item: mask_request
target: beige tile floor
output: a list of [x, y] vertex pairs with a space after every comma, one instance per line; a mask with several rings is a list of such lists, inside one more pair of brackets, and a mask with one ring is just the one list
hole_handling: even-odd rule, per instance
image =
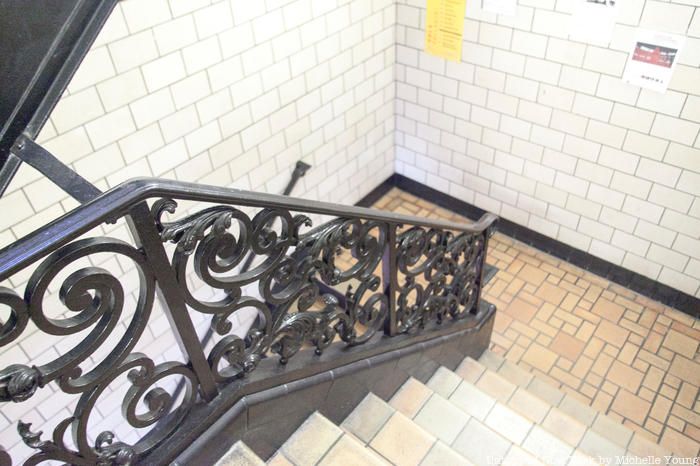
[[[676, 310], [498, 233], [490, 241], [488, 260], [500, 270], [484, 291], [484, 297], [498, 308], [491, 346], [492, 350], [624, 424], [672, 450], [694, 456], [700, 451], [700, 402], [697, 395], [700, 382], [700, 322]], [[462, 217], [397, 189], [392, 189], [374, 207], [407, 214], [460, 221]]]

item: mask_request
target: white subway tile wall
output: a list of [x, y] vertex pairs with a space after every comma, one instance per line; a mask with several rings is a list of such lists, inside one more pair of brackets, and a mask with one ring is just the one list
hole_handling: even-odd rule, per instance
[[[575, 2], [568, 0], [519, 0], [516, 17], [499, 16], [482, 10], [480, 1], [467, 2], [462, 64], [444, 63], [422, 52], [426, 0], [397, 0], [397, 91], [396, 168], [397, 172], [554, 238], [700, 298], [700, 200], [700, 3], [687, 0], [631, 0], [618, 2], [619, 14], [613, 37], [608, 47], [568, 40], [568, 27]], [[622, 76], [637, 27], [651, 28], [688, 36], [668, 92], [662, 95], [623, 83]]]
[[[103, 190], [135, 176], [154, 176], [269, 192], [280, 192], [299, 158], [314, 165], [293, 195], [353, 204], [395, 171], [547, 235], [693, 295], [700, 296], [700, 14], [696, 0], [630, 0], [618, 3], [619, 15], [612, 41], [607, 47], [568, 40], [567, 26], [575, 3], [570, 0], [520, 0], [515, 18], [482, 12], [479, 0], [468, 1], [462, 63], [449, 62], [423, 53], [426, 0], [121, 0], [38, 138], [43, 145]], [[24, 165], [0, 203], [0, 246], [4, 246], [75, 207], [76, 203]], [[669, 91], [662, 95], [625, 84], [621, 78], [637, 26], [688, 35]], [[27, 403], [9, 406], [0, 416], [0, 437], [13, 454], [24, 457], [29, 450], [16, 442], [16, 423], [20, 418], [46, 430], [70, 414], [71, 400], [49, 385]], [[24, 339], [0, 352], [2, 366], [35, 357], [45, 362], [70, 349], [77, 338], [50, 339], [33, 327]], [[159, 356], [158, 361], [183, 359], [159, 304], [137, 348]], [[132, 263], [112, 256], [100, 264], [120, 277], [129, 295], [125, 313], [133, 312], [138, 285]], [[127, 381], [111, 392], [93, 419], [96, 426], [112, 427]], [[101, 227], [98, 232], [129, 241], [127, 228], [123, 224]], [[122, 423], [116, 426], [119, 441], [134, 441], [139, 434]], [[7, 285], [21, 291], [32, 271], [22, 271]], [[201, 335], [210, 322], [192, 312]], [[244, 329], [254, 316], [239, 316], [237, 324]], [[58, 278], [49, 297], [56, 299]], [[211, 289], [198, 292], [211, 299]]]
[[[281, 192], [291, 175], [296, 161], [302, 159], [314, 167], [294, 190], [294, 196], [353, 204], [394, 173], [395, 55], [396, 4], [394, 0], [124, 0], [119, 2], [38, 139], [61, 160], [104, 190], [133, 177], [152, 176], [276, 193]], [[0, 202], [0, 248], [76, 207], [76, 203], [25, 164]], [[0, 436], [3, 446], [21, 460], [30, 450], [18, 442], [17, 420], [30, 421], [45, 432], [70, 414], [76, 400], [63, 396], [52, 383], [26, 403], [11, 406], [0, 414]], [[51, 359], [73, 347], [78, 338], [51, 338], [31, 326], [23, 338], [0, 351], [0, 365]], [[163, 360], [183, 360], [167, 321], [159, 304], [137, 348]], [[104, 428], [116, 427], [119, 440], [130, 442], [138, 438], [137, 431], [117, 422], [126, 378], [106, 398], [91, 422]], [[103, 266], [120, 278], [130, 296], [124, 312], [133, 312], [138, 285], [132, 263], [112, 258]], [[94, 231], [131, 241], [122, 223]], [[2, 284], [23, 293], [29, 270]], [[192, 311], [201, 336], [206, 332], [210, 320]], [[245, 329], [254, 316], [233, 317]], [[114, 337], [123, 335], [129, 320], [123, 318]], [[106, 344], [90, 362], [98, 362], [110, 347]], [[53, 289], [49, 300], [56, 300], [57, 290]], [[61, 285], [58, 276], [52, 286]]]

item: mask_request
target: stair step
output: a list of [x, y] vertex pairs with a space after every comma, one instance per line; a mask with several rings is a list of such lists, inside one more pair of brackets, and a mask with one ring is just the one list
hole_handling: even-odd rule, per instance
[[265, 462], [260, 459], [250, 448], [241, 441], [237, 441], [226, 454], [219, 459], [215, 466], [264, 466]]
[[463, 457], [454, 451], [449, 446], [438, 440], [433, 446], [424, 459], [421, 461], [420, 466], [439, 466], [454, 465], [473, 466], [472, 463], [467, 462]]
[[282, 446], [269, 463], [280, 466], [289, 465], [302, 466], [316, 464], [325, 466], [354, 464], [373, 465], [379, 466], [388, 464], [374, 454], [353, 436], [349, 435], [322, 415], [316, 412], [307, 419]]
[[582, 452], [593, 457], [608, 457], [616, 455], [627, 455], [664, 457], [673, 453], [625, 426], [530, 373], [515, 364], [492, 352], [487, 350], [478, 361], [467, 357], [454, 372], [464, 379], [483, 389], [490, 388], [497, 375], [507, 382], [509, 388], [501, 388], [499, 392], [504, 392], [513, 386], [517, 387], [507, 403], [511, 408], [532, 421], [542, 425], [544, 429], [550, 432], [556, 432], [559, 437], [571, 444], [577, 445]]
[[530, 464], [541, 465], [543, 464], [518, 446], [528, 434], [534, 424], [482, 392], [473, 385], [460, 379], [457, 375], [445, 368], [440, 368], [425, 386], [414, 379], [410, 379], [391, 400], [389, 404], [401, 407], [405, 406], [404, 399], [408, 398], [409, 393], [418, 393], [422, 402], [421, 408], [410, 407], [415, 414], [413, 420], [445, 443], [450, 445], [452, 449], [477, 465], [493, 463], [496, 458], [501, 458], [504, 464]]
[[369, 444], [382, 427], [394, 413], [394, 409], [374, 394], [371, 393], [366, 396], [346, 418], [341, 425], [341, 428], [354, 435], [365, 444]]
[[280, 452], [291, 462], [298, 465], [316, 464], [339, 438], [343, 435], [343, 431], [337, 426], [317, 412], [311, 415], [292, 435], [280, 448]]
[[[546, 451], [566, 452], [565, 458], [572, 455], [587, 459], [589, 464], [597, 464], [576, 448], [586, 429], [583, 425], [556, 409], [538, 400], [540, 409], [531, 418], [517, 411], [518, 406], [528, 395], [525, 390], [507, 381], [498, 375], [492, 373], [488, 384], [476, 385], [464, 380], [449, 394], [450, 403], [470, 416], [474, 423], [478, 421], [480, 425], [470, 425], [465, 431], [472, 430], [471, 435], [486, 439], [486, 444], [497, 451], [504, 446], [497, 436], [506, 440], [512, 445], [506, 458], [505, 464], [529, 464], [556, 463], [556, 458]], [[568, 424], [579, 425], [580, 437], [569, 438], [573, 441], [568, 442], [536, 425], [548, 417], [555, 418], [568, 419]], [[427, 384], [429, 388], [435, 385], [435, 378], [441, 382], [436, 385], [444, 388], [444, 380], [454, 380], [448, 375], [449, 369], [442, 368]], [[511, 393], [511, 397], [498, 399], [490, 395], [481, 388], [490, 388], [492, 384], [505, 386], [501, 393]], [[476, 449], [475, 458], [470, 457], [466, 451], [461, 453], [480, 464], [485, 458], [478, 458], [480, 442], [468, 440], [464, 448]], [[471, 366], [488, 379], [490, 371], [479, 369], [473, 362]], [[529, 394], [530, 399], [536, 398]]]
[[[555, 462], [556, 457], [545, 452], [567, 453], [564, 457], [575, 455], [585, 464], [596, 464], [590, 457], [591, 453], [582, 450], [579, 445], [587, 430], [586, 426], [557, 408], [536, 397], [521, 386], [512, 383], [474, 360], [467, 359], [457, 370], [475, 384], [463, 379], [450, 397], [450, 401], [455, 405], [539, 459], [548, 463]], [[497, 398], [491, 395], [489, 391], [495, 389]], [[447, 375], [443, 373], [441, 379], [448, 379]], [[523, 461], [514, 459], [513, 464]], [[502, 368], [501, 364], [492, 367]]]
[[[596, 459], [612, 465], [621, 456], [656, 457], [672, 456], [671, 452], [616, 421], [498, 355], [487, 351], [478, 361], [466, 357], [454, 372], [441, 366], [426, 383], [410, 378], [400, 387], [388, 403], [371, 393], [366, 396], [347, 417], [339, 427], [317, 412], [311, 415], [280, 448], [267, 464], [275, 466], [336, 465], [467, 465], [498, 464], [509, 465], [598, 465]], [[258, 466], [265, 464], [243, 443], [238, 441], [216, 466]]]
[[419, 464], [425, 458], [432, 447], [436, 442], [436, 438], [427, 432], [411, 420], [399, 412], [395, 412], [372, 440], [369, 445], [372, 449], [394, 464], [402, 465]]
[[359, 465], [388, 466], [388, 463], [375, 454], [358, 441], [351, 435], [344, 434], [333, 446], [330, 450], [318, 464], [321, 466], [344, 466], [356, 464]]
[[270, 466], [294, 466], [294, 464], [288, 459], [282, 453], [278, 451], [273, 456], [268, 462], [267, 465]]
[[[449, 419], [431, 419], [423, 405], [431, 402], [421, 394], [432, 392], [414, 379], [410, 379], [395, 395], [396, 407], [369, 393], [340, 426], [362, 441], [383, 457], [394, 464], [419, 464], [423, 465], [438, 464], [448, 464], [471, 465], [464, 458], [450, 449], [442, 439], [448, 439], [457, 435], [461, 429], [460, 422], [449, 412]], [[418, 394], [419, 403], [405, 404], [414, 394]], [[433, 432], [428, 431], [425, 427], [432, 428]], [[422, 386], [424, 390], [414, 391]], [[405, 412], [411, 413], [410, 417], [405, 415]]]

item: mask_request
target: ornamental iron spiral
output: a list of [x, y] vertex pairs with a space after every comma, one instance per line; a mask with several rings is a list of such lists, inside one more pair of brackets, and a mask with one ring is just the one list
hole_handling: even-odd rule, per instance
[[[17, 429], [24, 443], [37, 452], [24, 463], [30, 466], [51, 460], [78, 465], [127, 465], [139, 463], [172, 435], [194, 407], [212, 400], [224, 385], [244, 378], [268, 358], [285, 364], [304, 348], [312, 349], [319, 358], [334, 342], [341, 348], [365, 344], [378, 334], [417, 332], [428, 323], [462, 319], [476, 313], [489, 230], [456, 233], [436, 228], [398, 225], [396, 218], [341, 216], [313, 229], [309, 217], [269, 204], [251, 215], [232, 205], [217, 205], [168, 223], [162, 218], [177, 211], [177, 202], [168, 198], [132, 206], [129, 215], [137, 246], [109, 237], [77, 239], [63, 244], [43, 259], [29, 278], [23, 296], [0, 286], [0, 305], [10, 311], [0, 325], [0, 348], [18, 340], [30, 323], [44, 335], [79, 338], [76, 344], [53, 360], [41, 365], [16, 363], [0, 370], [0, 402], [24, 402], [49, 383], [78, 399], [71, 416], [59, 422], [47, 440], [28, 423], [20, 422]], [[189, 330], [189, 362], [154, 362], [160, 355], [148, 355], [133, 351], [150, 322], [157, 285], [165, 293], [166, 309], [173, 316], [172, 302], [183, 305], [177, 319], [171, 319], [172, 331], [181, 338]], [[129, 380], [122, 402], [122, 418], [134, 429], [149, 429], [138, 441], [127, 443], [112, 431], [89, 432], [90, 420], [102, 398], [112, 393], [118, 378]], [[133, 314], [125, 313], [125, 286], [106, 267], [80, 265], [95, 254], [113, 254], [134, 264], [139, 287]], [[208, 350], [195, 338], [192, 314], [204, 314], [219, 339]], [[192, 288], [192, 271], [200, 282], [217, 292], [216, 298], [198, 299]], [[162, 389], [164, 379], [175, 376], [185, 383], [184, 393]], [[249, 328], [239, 329], [232, 323], [251, 312], [255, 315]], [[47, 297], [57, 288], [60, 306], [49, 305]], [[241, 274], [241, 264], [252, 260], [254, 266]], [[166, 254], [164, 243], [175, 244], [171, 257]], [[206, 396], [207, 376], [214, 395]], [[111, 341], [105, 356], [101, 350]]]

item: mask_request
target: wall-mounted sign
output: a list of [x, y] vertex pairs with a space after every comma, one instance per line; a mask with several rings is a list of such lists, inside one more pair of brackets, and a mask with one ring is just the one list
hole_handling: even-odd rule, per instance
[[[612, 38], [617, 15], [617, 3], [621, 0], [577, 0], [571, 20], [570, 26], [569, 37], [574, 40], [600, 45], [608, 45]], [[629, 1], [640, 1], [638, 0], [626, 0]]]
[[517, 10], [517, 0], [483, 0], [482, 7], [484, 11], [506, 16], [516, 16]]
[[638, 30], [634, 44], [629, 56], [623, 78], [626, 82], [659, 92], [664, 93], [667, 89], [673, 73], [677, 57], [684, 42], [685, 37], [662, 32], [643, 30]]
[[438, 56], [454, 61], [461, 61], [461, 57], [465, 12], [466, 0], [427, 0], [426, 41], [426, 52]]

